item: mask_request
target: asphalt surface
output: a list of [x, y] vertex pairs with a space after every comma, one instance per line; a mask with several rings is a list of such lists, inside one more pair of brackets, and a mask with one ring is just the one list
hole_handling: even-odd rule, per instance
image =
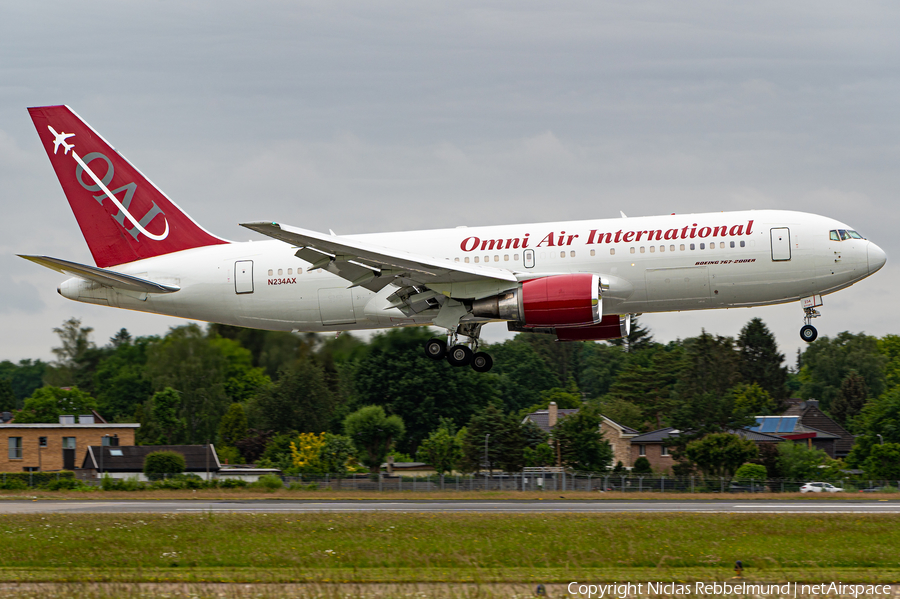
[[237, 513], [370, 512], [536, 513], [652, 513], [656, 512], [707, 513], [900, 513], [900, 500], [871, 500], [867, 501], [835, 500], [738, 501], [732, 500], [705, 501], [701, 500], [570, 501], [561, 499], [535, 501], [531, 500], [483, 501], [412, 500], [386, 501], [377, 500], [335, 501], [255, 500], [208, 501], [190, 500], [128, 500], [106, 501], [50, 500], [0, 500], [0, 513], [189, 513], [220, 512]]

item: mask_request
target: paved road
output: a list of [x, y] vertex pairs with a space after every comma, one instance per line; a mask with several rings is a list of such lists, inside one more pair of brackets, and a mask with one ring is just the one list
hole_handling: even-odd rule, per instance
[[694, 500], [578, 501], [556, 500], [463, 501], [429, 500], [390, 501], [370, 500], [350, 501], [342, 500], [328, 501], [256, 500], [234, 501], [158, 500], [90, 501], [66, 500], [4, 501], [0, 502], [0, 513], [139, 513], [264, 512], [272, 513], [287, 512], [429, 512], [519, 513], [622, 513], [633, 512], [764, 513], [900, 513], [900, 500], [873, 500], [867, 501], [833, 500], [744, 501], [726, 500], [706, 501]]

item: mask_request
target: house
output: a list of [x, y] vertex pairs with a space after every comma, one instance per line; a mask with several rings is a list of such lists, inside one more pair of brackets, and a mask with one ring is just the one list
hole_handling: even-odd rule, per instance
[[[631, 464], [640, 457], [646, 457], [655, 472], [670, 472], [675, 462], [669, 451], [668, 445], [671, 445], [671, 440], [679, 437], [682, 431], [671, 427], [661, 429], [634, 436], [630, 439], [631, 443], [632, 459]], [[758, 445], [783, 442], [780, 437], [747, 429], [738, 429], [731, 432], [745, 439], [749, 439]]]
[[[639, 434], [636, 430], [616, 422], [603, 416], [600, 426], [600, 430], [613, 452], [613, 466], [620, 460], [626, 468], [633, 465], [631, 447], [631, 438]], [[549, 434], [559, 421], [563, 418], [578, 412], [578, 409], [558, 409], [556, 402], [551, 402], [546, 410], [538, 410], [527, 415], [523, 421], [531, 420], [535, 424], [544, 432]]]
[[837, 444], [841, 441], [841, 437], [832, 433], [804, 425], [799, 415], [791, 415], [787, 416], [756, 416], [757, 425], [749, 428], [754, 431], [774, 435], [786, 440], [803, 443], [812, 448], [817, 448], [826, 452], [830, 457], [834, 458], [837, 451]]
[[108, 423], [97, 413], [78, 416], [70, 415], [59, 416], [59, 423], [17, 423], [13, 420], [5, 420], [0, 426], [0, 442], [8, 448], [7, 453], [0, 455], [0, 471], [45, 471], [74, 470], [76, 466], [76, 453], [89, 446], [133, 445], [138, 424]]
[[813, 447], [820, 447], [832, 458], [845, 458], [850, 452], [855, 442], [855, 436], [848, 431], [821, 411], [818, 400], [810, 399], [806, 400], [792, 399], [788, 400], [789, 408], [781, 415], [786, 416], [798, 416], [801, 424], [806, 427], [834, 435], [839, 438], [833, 442], [833, 453], [829, 453], [828, 442], [818, 444], [815, 439], [811, 442]]
[[76, 473], [79, 478], [86, 479], [102, 478], [106, 474], [113, 478], [135, 478], [139, 480], [147, 480], [143, 473], [144, 460], [149, 453], [159, 451], [175, 451], [185, 456], [185, 472], [197, 474], [205, 479], [213, 478], [222, 469], [214, 445], [171, 445], [137, 446], [132, 445], [126, 446], [88, 446], [81, 467]]

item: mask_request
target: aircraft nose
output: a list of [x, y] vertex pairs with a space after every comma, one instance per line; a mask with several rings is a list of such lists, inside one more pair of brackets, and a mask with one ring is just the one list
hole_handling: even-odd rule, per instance
[[867, 251], [868, 265], [868, 270], [870, 274], [874, 273], [883, 267], [886, 262], [886, 253], [879, 247], [873, 243], [869, 242]]

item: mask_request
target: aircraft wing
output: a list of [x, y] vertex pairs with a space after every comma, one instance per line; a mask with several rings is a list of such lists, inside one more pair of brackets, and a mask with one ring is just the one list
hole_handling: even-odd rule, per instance
[[150, 293], [170, 293], [179, 291], [180, 287], [166, 285], [125, 274], [55, 258], [43, 256], [37, 256], [19, 255], [20, 257], [61, 273], [98, 283], [105, 286], [134, 291]]
[[516, 283], [518, 279], [514, 273], [505, 269], [470, 265], [366, 243], [340, 236], [325, 234], [272, 222], [242, 223], [242, 226], [299, 248], [295, 255], [312, 264], [311, 269], [323, 268], [349, 281], [351, 286], [361, 286], [374, 291], [380, 290], [395, 278], [400, 277], [425, 285], [485, 281]]

